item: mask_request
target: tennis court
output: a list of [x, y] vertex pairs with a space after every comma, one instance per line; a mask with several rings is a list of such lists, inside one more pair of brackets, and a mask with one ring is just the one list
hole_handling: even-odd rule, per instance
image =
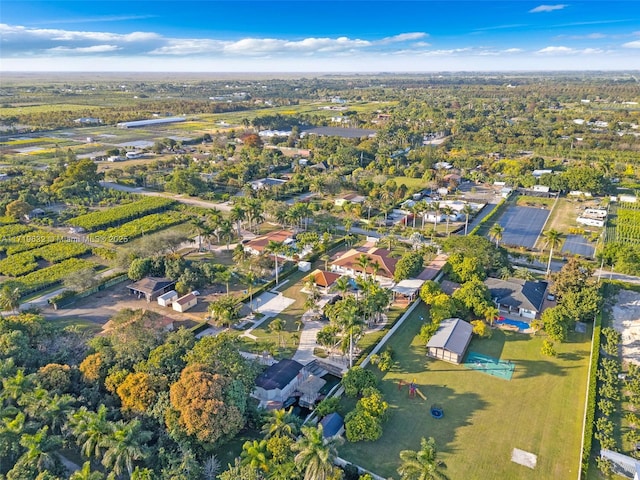
[[475, 352], [469, 352], [465, 360], [462, 365], [466, 368], [477, 370], [490, 375], [507, 380], [510, 380], [515, 369], [515, 364], [509, 361], [502, 361], [499, 359]]
[[565, 242], [562, 249], [562, 253], [570, 253], [587, 257], [593, 258], [595, 250], [594, 244], [590, 243], [583, 235], [567, 235]]
[[533, 248], [543, 228], [549, 214], [549, 210], [539, 208], [511, 206], [505, 211], [498, 222], [505, 230], [502, 234], [501, 243], [509, 245], [522, 246]]

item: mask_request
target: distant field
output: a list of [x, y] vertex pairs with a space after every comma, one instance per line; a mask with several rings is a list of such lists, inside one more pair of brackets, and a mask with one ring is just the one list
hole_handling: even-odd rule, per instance
[[426, 181], [421, 178], [415, 178], [403, 176], [399, 176], [399, 177], [392, 178], [398, 186], [403, 184], [407, 186], [407, 188], [412, 189], [422, 189], [428, 186]]
[[61, 111], [81, 111], [90, 109], [105, 108], [97, 105], [64, 104], [57, 103], [59, 104], [47, 104], [11, 107], [4, 107], [0, 108], [0, 116], [10, 116], [18, 114], [35, 113], [45, 113]]

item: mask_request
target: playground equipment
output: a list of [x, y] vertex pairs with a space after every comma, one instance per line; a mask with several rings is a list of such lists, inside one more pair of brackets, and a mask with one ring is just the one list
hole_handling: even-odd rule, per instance
[[443, 408], [440, 406], [435, 404], [430, 407], [430, 411], [431, 415], [434, 419], [439, 419], [443, 418], [444, 414]]

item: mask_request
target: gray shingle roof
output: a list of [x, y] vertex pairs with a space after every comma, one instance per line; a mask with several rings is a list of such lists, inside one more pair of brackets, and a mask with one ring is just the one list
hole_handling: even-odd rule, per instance
[[484, 282], [490, 290], [491, 297], [501, 304], [517, 308], [540, 312], [544, 301], [544, 297], [547, 287], [547, 282], [541, 281], [532, 282], [513, 278], [508, 280], [504, 280], [493, 278], [487, 278]]
[[457, 318], [451, 318], [442, 321], [437, 331], [429, 341], [426, 347], [441, 348], [459, 355], [463, 355], [471, 337], [473, 328], [469, 323]]
[[272, 365], [257, 378], [255, 382], [256, 386], [260, 387], [266, 390], [282, 389], [290, 383], [297, 375], [303, 367], [303, 365], [296, 361], [288, 359], [284, 359]]

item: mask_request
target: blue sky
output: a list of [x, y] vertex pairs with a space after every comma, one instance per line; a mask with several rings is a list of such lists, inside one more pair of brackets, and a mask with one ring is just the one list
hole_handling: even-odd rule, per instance
[[331, 1], [311, 0], [287, 1], [135, 1], [113, 0], [58, 1], [2, 0], [0, 11], [0, 68], [5, 71], [140, 71], [235, 72], [380, 72], [539, 70], [640, 70], [640, 1], [490, 1]]

